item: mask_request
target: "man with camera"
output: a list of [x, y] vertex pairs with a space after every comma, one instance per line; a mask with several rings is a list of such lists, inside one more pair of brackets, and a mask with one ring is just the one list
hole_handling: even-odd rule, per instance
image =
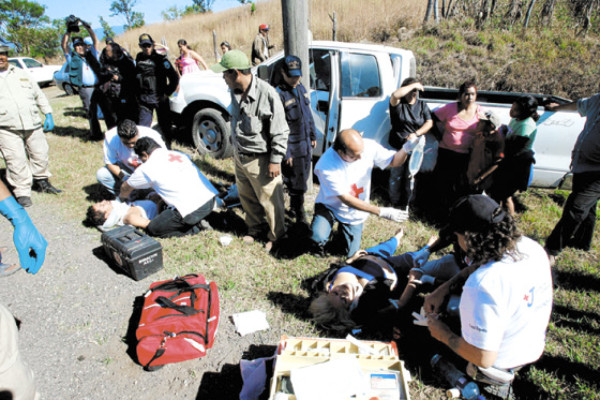
[[[61, 48], [70, 67], [69, 78], [72, 85], [77, 88], [89, 121], [90, 129], [90, 138], [96, 140], [102, 139], [102, 134], [99, 122], [97, 116], [97, 102], [92, 99], [98, 80], [96, 75], [90, 65], [89, 56], [98, 59], [97, 45], [98, 41], [95, 33], [91, 28], [90, 24], [72, 15], [65, 19], [67, 31], [63, 36], [61, 43]], [[80, 30], [80, 24], [87, 30], [92, 41], [92, 46], [88, 49], [84, 40], [81, 36], [74, 36], [72, 40], [73, 52], [69, 48], [69, 42], [72, 33], [78, 33]]]

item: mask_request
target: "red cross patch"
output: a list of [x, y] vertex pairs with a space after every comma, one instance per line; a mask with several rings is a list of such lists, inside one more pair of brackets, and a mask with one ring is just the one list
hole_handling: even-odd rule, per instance
[[353, 184], [351, 187], [350, 191], [350, 195], [354, 197], [359, 198], [359, 195], [363, 193], [364, 192], [364, 188], [363, 187], [359, 188], [355, 185], [357, 184]]
[[183, 156], [176, 154], [171, 153], [170, 152], [168, 161], [170, 162], [174, 162], [176, 161], [182, 163], [180, 162], [184, 162], [183, 161], [181, 157]]

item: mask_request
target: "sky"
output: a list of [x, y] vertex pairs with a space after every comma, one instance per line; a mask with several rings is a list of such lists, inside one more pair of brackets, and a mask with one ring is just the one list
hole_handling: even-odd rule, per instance
[[[108, 22], [110, 26], [121, 26], [125, 24], [125, 19], [121, 16], [110, 17], [110, 6], [114, 0], [36, 0], [38, 3], [46, 6], [46, 15], [53, 19], [63, 19], [69, 15], [72, 14], [90, 23], [93, 29], [101, 28], [99, 17], [101, 16]], [[193, 4], [191, 0], [138, 0], [132, 9], [144, 13], [144, 19], [146, 24], [161, 22], [162, 18], [161, 13], [172, 6], [176, 6], [180, 9], [186, 6]], [[241, 5], [238, 0], [214, 0], [212, 11], [216, 12]]]

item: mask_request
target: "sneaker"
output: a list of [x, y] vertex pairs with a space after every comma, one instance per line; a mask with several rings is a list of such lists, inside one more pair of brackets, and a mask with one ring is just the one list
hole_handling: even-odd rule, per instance
[[21, 197], [17, 197], [16, 200], [21, 206], [25, 208], [28, 207], [32, 206], [32, 202], [30, 197], [26, 196], [19, 196]]
[[37, 179], [39, 180], [34, 180], [32, 188], [36, 191], [43, 193], [57, 194], [62, 192], [62, 190], [60, 190], [54, 187], [48, 180], [49, 179]]

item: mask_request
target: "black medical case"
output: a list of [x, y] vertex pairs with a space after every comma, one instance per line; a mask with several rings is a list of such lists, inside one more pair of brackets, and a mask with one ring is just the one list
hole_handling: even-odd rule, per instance
[[104, 232], [101, 237], [101, 240], [106, 253], [116, 266], [137, 281], [142, 279], [162, 269], [163, 263], [162, 246], [158, 241], [130, 226], [126, 225]]

